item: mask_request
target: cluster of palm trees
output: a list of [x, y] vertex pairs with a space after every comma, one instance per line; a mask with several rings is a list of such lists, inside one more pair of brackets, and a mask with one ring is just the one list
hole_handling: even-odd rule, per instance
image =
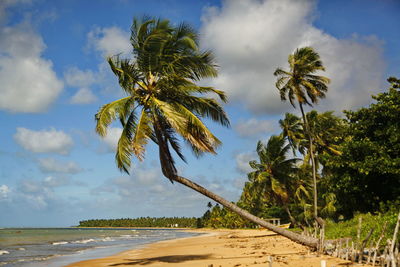
[[[326, 216], [335, 212], [335, 208], [333, 204], [336, 196], [326, 193], [319, 197], [317, 195], [317, 205], [313, 206], [310, 202], [316, 201], [312, 194], [315, 184], [311, 178], [312, 170], [310, 163], [311, 153], [309, 141], [304, 124], [299, 117], [290, 113], [286, 113], [285, 118], [279, 121], [282, 131], [280, 135], [275, 135], [271, 136], [266, 144], [259, 141], [256, 149], [259, 161], [250, 161], [249, 163], [253, 171], [248, 174], [248, 181], [243, 190], [241, 201], [244, 205], [254, 205], [256, 201], [282, 207], [286, 212], [292, 224], [304, 229], [304, 226], [310, 226], [309, 221], [315, 220], [315, 207]], [[313, 148], [315, 169], [322, 169], [321, 164], [324, 155], [330, 154], [341, 153], [336, 149], [340, 141], [337, 137], [342, 135], [338, 133], [344, 129], [343, 120], [334, 115], [330, 112], [319, 113], [314, 111], [305, 114], [306, 119], [309, 124], [308, 128], [313, 139]], [[294, 217], [292, 213], [290, 209], [293, 205], [301, 208], [303, 212]], [[250, 200], [254, 203], [248, 203], [248, 195], [253, 195], [255, 194], [261, 196], [261, 198]], [[317, 182], [322, 174], [316, 173]], [[311, 215], [309, 208], [313, 208]], [[298, 155], [303, 157], [301, 158], [295, 157]], [[301, 218], [301, 221], [295, 218]], [[313, 201], [310, 201], [312, 196]]]
[[[131, 161], [132, 155], [143, 161], [147, 142], [152, 141], [158, 146], [160, 162], [163, 175], [173, 182], [178, 182], [195, 190], [221, 204], [228, 209], [251, 221], [275, 232], [283, 235], [296, 242], [316, 248], [319, 243], [318, 239], [297, 234], [275, 226], [255, 216], [197, 184], [179, 175], [175, 166], [173, 152], [185, 162], [185, 158], [181, 151], [181, 139], [199, 156], [205, 152], [214, 153], [221, 142], [204, 124], [200, 118], [207, 118], [224, 126], [229, 126], [229, 120], [220, 103], [209, 95], [214, 94], [223, 102], [227, 100], [223, 91], [195, 84], [202, 79], [218, 75], [212, 51], [201, 51], [198, 46], [198, 36], [195, 30], [185, 23], [175, 26], [165, 19], [142, 18], [134, 20], [131, 30], [131, 39], [133, 59], [122, 59], [118, 56], [107, 58], [111, 69], [118, 78], [120, 86], [127, 96], [123, 98], [102, 106], [95, 117], [97, 122], [96, 131], [101, 136], [107, 135], [107, 128], [113, 120], [119, 120], [123, 129], [118, 144], [115, 158], [118, 168], [128, 173], [131, 171]], [[314, 73], [324, 69], [317, 53], [310, 46], [296, 50], [294, 54], [289, 56], [289, 72], [278, 68], [275, 73], [278, 78], [277, 84], [282, 100], [288, 99], [294, 105], [296, 100], [302, 113], [303, 134], [308, 141], [308, 146], [304, 146], [307, 142], [298, 142], [299, 137], [293, 132], [293, 128], [288, 129], [287, 136], [292, 148], [302, 147], [307, 149], [313, 171], [314, 205], [314, 217], [318, 219], [317, 208], [317, 191], [316, 136], [312, 133], [313, 129], [304, 112], [303, 107], [317, 102], [319, 98], [324, 97], [329, 79]], [[284, 152], [289, 149], [282, 137], [272, 137], [271, 143], [282, 144]], [[264, 164], [253, 162], [255, 168], [254, 181], [263, 182], [263, 175], [257, 176], [257, 168]], [[260, 143], [256, 151], [267, 156], [269, 151]], [[283, 204], [289, 199], [289, 195], [282, 192], [279, 198]], [[295, 159], [279, 166], [290, 169]], [[277, 172], [285, 172], [277, 165]]]

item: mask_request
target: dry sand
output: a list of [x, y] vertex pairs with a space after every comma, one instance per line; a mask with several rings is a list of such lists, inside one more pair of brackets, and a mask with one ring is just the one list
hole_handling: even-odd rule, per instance
[[[208, 230], [205, 235], [187, 238], [163, 241], [149, 245], [141, 249], [128, 251], [109, 257], [79, 262], [67, 266], [70, 267], [124, 266], [147, 266], [151, 267], [160, 266], [205, 267], [239, 267], [249, 266], [266, 267], [270, 266], [268, 262], [272, 258], [273, 262], [272, 267], [290, 266], [297, 267], [321, 267], [321, 259], [327, 262], [326, 267], [331, 267], [352, 266], [351, 262], [323, 255], [319, 256], [315, 253], [310, 252], [307, 248], [266, 230]], [[354, 266], [368, 266], [362, 265], [354, 264]]]

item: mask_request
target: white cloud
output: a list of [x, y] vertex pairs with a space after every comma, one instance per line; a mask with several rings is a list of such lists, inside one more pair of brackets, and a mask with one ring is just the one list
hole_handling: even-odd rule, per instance
[[88, 70], [80, 70], [79, 68], [75, 67], [71, 67], [66, 70], [64, 74], [64, 78], [66, 82], [67, 85], [75, 87], [88, 87], [95, 83], [96, 81], [95, 73], [92, 72], [94, 71]]
[[54, 102], [61, 92], [63, 88], [63, 84], [57, 77], [53, 69], [52, 62], [42, 57], [42, 54], [46, 47], [41, 37], [35, 33], [27, 23], [23, 23], [12, 27], [0, 27], [0, 92], [1, 96], [0, 101], [0, 109], [12, 112], [44, 112]]
[[93, 93], [90, 88], [90, 87], [98, 81], [98, 77], [95, 77], [99, 75], [90, 70], [81, 70], [76, 67], [70, 67], [64, 74], [64, 78], [68, 86], [75, 87], [80, 89], [70, 98], [70, 103], [75, 104], [89, 104], [94, 102], [98, 99]]
[[259, 120], [255, 118], [251, 118], [247, 120], [239, 120], [239, 122], [235, 125], [235, 129], [239, 136], [244, 137], [253, 137], [261, 135], [268, 135], [277, 131], [278, 127], [276, 125], [276, 121], [266, 120]]
[[118, 141], [121, 135], [123, 129], [115, 127], [109, 127], [107, 131], [107, 135], [100, 139], [106, 144], [108, 151], [106, 152], [115, 152], [117, 147]]
[[249, 164], [249, 161], [257, 159], [256, 158], [256, 154], [253, 152], [248, 152], [246, 153], [240, 153], [235, 156], [236, 166], [237, 170], [242, 173], [246, 174], [252, 171], [252, 169]]
[[19, 181], [15, 191], [14, 192], [12, 201], [16, 204], [20, 203], [24, 207], [31, 207], [37, 210], [42, 210], [49, 209], [59, 204], [59, 199], [55, 193], [54, 188], [59, 187], [71, 184], [70, 179], [66, 176], [59, 176], [55, 177], [49, 176], [42, 179], [24, 179]]
[[47, 187], [43, 186], [43, 183], [35, 180], [30, 179], [26, 179], [20, 181], [18, 185], [16, 198], [24, 201], [30, 206], [36, 209], [40, 210], [44, 209], [48, 207], [51, 200], [54, 196], [52, 191]]
[[8, 198], [8, 194], [11, 192], [10, 188], [6, 185], [1, 185], [0, 188], [0, 201]]
[[70, 103], [75, 104], [89, 104], [97, 101], [98, 98], [97, 98], [89, 88], [81, 88], [71, 97], [70, 102]]
[[65, 162], [57, 161], [56, 159], [52, 158], [42, 158], [38, 160], [40, 170], [45, 173], [61, 173], [74, 174], [78, 173], [82, 171], [78, 164], [72, 161]]
[[95, 50], [101, 52], [102, 56], [111, 56], [116, 55], [121, 53], [125, 54], [129, 54], [132, 48], [129, 38], [130, 38], [130, 34], [117, 27], [110, 27], [106, 28], [97, 28], [88, 33], [89, 46], [94, 47]]
[[49, 176], [45, 178], [42, 183], [43, 183], [43, 185], [50, 188], [55, 187], [63, 186], [69, 184], [70, 180], [65, 176], [59, 176], [57, 177]]
[[35, 131], [20, 127], [19, 127], [14, 135], [14, 140], [21, 146], [25, 149], [32, 152], [37, 153], [56, 153], [64, 155], [68, 155], [73, 145], [73, 141], [71, 137], [67, 134], [62, 131], [58, 131], [53, 128], [49, 129], [50, 130]]
[[353, 37], [347, 40], [338, 39], [326, 33], [312, 25], [312, 19], [315, 5], [313, 1], [269, 0], [251, 0], [247, 1], [224, 1], [221, 9], [213, 7], [207, 9], [203, 17], [202, 38], [202, 45], [214, 50], [220, 69], [220, 76], [212, 81], [214, 86], [227, 92], [231, 100], [244, 102], [248, 109], [257, 113], [264, 113], [277, 114], [292, 108], [289, 103], [281, 103], [278, 92], [275, 86], [276, 78], [272, 74], [277, 67], [287, 68], [287, 56], [297, 48], [304, 46], [313, 46], [321, 57], [327, 70], [324, 74], [331, 78], [332, 82], [326, 100], [321, 101], [319, 106], [324, 109], [330, 109], [341, 110], [359, 106], [370, 102], [370, 94], [375, 90], [379, 90], [384, 66], [380, 42], [372, 37], [365, 38]]
[[25, 179], [25, 180], [20, 181], [19, 185], [19, 189], [21, 192], [30, 194], [31, 193], [37, 193], [42, 192], [43, 188], [42, 188], [41, 184], [34, 180]]

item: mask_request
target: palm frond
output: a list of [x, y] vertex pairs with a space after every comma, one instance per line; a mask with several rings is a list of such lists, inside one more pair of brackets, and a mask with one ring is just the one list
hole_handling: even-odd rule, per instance
[[107, 134], [107, 128], [111, 122], [115, 120], [119, 114], [123, 114], [123, 117], [130, 109], [128, 104], [132, 101], [132, 97], [126, 97], [112, 102], [108, 104], [102, 106], [95, 116], [96, 123], [96, 127], [95, 129], [98, 134], [103, 137]]
[[131, 145], [132, 147], [132, 152], [139, 160], [143, 160], [144, 158], [145, 145], [148, 143], [148, 140], [152, 134], [151, 121], [151, 119], [144, 108], [142, 111], [138, 120], [135, 133], [132, 137]]
[[169, 103], [156, 99], [154, 97], [149, 99], [152, 103], [154, 109], [157, 109], [161, 111], [166, 121], [185, 139], [189, 141], [192, 145], [205, 152], [215, 153], [215, 148], [221, 143], [195, 115], [183, 106], [177, 103]]
[[119, 169], [124, 171], [129, 174], [130, 169], [131, 165], [131, 156], [133, 152], [132, 141], [132, 135], [137, 131], [136, 118], [135, 114], [133, 111], [128, 118], [125, 124], [117, 145], [117, 149], [115, 157], [116, 162]]

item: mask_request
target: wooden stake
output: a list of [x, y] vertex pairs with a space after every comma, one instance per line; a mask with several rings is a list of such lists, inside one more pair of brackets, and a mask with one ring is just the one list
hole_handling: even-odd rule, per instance
[[359, 263], [361, 264], [363, 259], [364, 249], [369, 239], [374, 231], [374, 228], [372, 228], [366, 237], [363, 241], [361, 245], [359, 256], [358, 264]]
[[340, 239], [338, 248], [336, 256], [339, 258], [343, 257], [342, 256], [341, 252], [342, 246], [342, 240]]
[[381, 234], [378, 240], [374, 249], [374, 254], [372, 262], [373, 266], [375, 266], [376, 259], [378, 250], [382, 239], [383, 239], [385, 231], [386, 231], [387, 223], [388, 225], [387, 221], [386, 221], [383, 226]]
[[354, 261], [356, 261], [357, 254], [358, 256], [359, 257], [360, 257], [360, 253], [361, 243], [360, 244], [361, 233], [362, 221], [362, 217], [360, 216], [359, 218], [357, 232], [357, 237], [355, 249], [356, 249], [356, 255], [353, 260]]
[[398, 215], [397, 221], [394, 232], [389, 253], [390, 253], [391, 261], [393, 267], [396, 267], [396, 259], [394, 253], [395, 246], [398, 232], [399, 228], [400, 220], [400, 211]]
[[268, 256], [267, 263], [268, 261], [268, 267], [274, 267], [272, 266], [273, 262], [273, 257], [272, 256]]

